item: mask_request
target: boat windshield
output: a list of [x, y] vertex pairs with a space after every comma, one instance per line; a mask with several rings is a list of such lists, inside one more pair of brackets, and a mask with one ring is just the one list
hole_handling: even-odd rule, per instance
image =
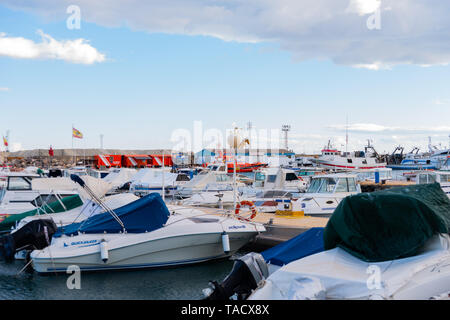
[[332, 193], [334, 190], [336, 186], [338, 180], [337, 178], [327, 177], [323, 177], [325, 178], [321, 178], [313, 179], [313, 180], [307, 191], [307, 193]]
[[443, 182], [445, 183], [450, 182], [450, 174], [442, 174], [438, 175], [440, 176], [440, 183], [444, 183]]
[[256, 172], [255, 175], [255, 181], [264, 181], [265, 179], [265, 174], [261, 172]]
[[435, 175], [429, 174], [419, 174], [418, 179], [419, 184], [428, 184], [436, 182], [436, 178]]

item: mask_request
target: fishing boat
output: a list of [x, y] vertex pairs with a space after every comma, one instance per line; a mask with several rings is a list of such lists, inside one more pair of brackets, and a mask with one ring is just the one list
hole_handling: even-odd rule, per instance
[[[420, 154], [416, 152], [411, 152], [407, 154], [403, 160], [402, 160], [400, 164], [395, 164], [387, 165], [387, 167], [396, 170], [436, 170], [439, 165], [438, 158], [432, 158], [430, 155]], [[414, 149], [418, 151], [420, 149]]]
[[321, 155], [317, 158], [312, 158], [311, 161], [317, 166], [328, 169], [337, 170], [349, 170], [381, 168], [386, 167], [386, 163], [378, 160], [376, 150], [369, 144], [365, 147], [365, 151], [359, 151], [348, 153], [343, 153], [332, 146], [330, 140], [327, 146], [321, 151]]
[[241, 300], [323, 300], [327, 299], [350, 300], [415, 300], [448, 299], [450, 284], [450, 238], [448, 233], [450, 228], [450, 201], [436, 183], [403, 188], [397, 188], [349, 197], [344, 200], [329, 221], [325, 228], [313, 228], [288, 241], [263, 252], [261, 254], [253, 252], [237, 259], [230, 274], [220, 283], [216, 281], [210, 283], [210, 287], [203, 291], [207, 300], [224, 300], [237, 298]]
[[77, 265], [83, 271], [90, 271], [145, 268], [182, 265], [229, 257], [250, 241], [259, 233], [266, 231], [262, 225], [249, 221], [237, 218], [233, 215], [220, 215], [206, 214], [201, 211], [178, 207], [167, 207], [159, 194], [153, 193], [123, 207], [96, 215], [78, 224], [72, 224], [58, 230], [52, 237], [51, 245], [41, 250], [34, 250], [30, 256], [33, 267], [38, 273], [65, 272], [70, 265]]

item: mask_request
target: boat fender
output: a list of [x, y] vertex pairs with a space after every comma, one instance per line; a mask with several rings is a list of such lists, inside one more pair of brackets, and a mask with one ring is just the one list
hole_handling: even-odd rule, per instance
[[108, 248], [106, 240], [102, 239], [102, 241], [100, 243], [100, 250], [101, 258], [104, 263], [106, 263], [108, 260], [109, 259]]
[[223, 250], [225, 254], [229, 254], [230, 252], [230, 248], [229, 235], [225, 232], [223, 232], [222, 235], [222, 240]]

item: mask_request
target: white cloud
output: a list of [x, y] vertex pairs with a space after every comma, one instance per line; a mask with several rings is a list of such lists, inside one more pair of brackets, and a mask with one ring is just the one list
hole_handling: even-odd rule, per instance
[[10, 91], [10, 88], [6, 87], [0, 87], [0, 92], [3, 92]]
[[357, 13], [360, 15], [364, 15], [368, 14], [373, 13], [380, 8], [381, 2], [380, 0], [350, 0], [350, 3], [348, 8], [347, 9], [348, 12]]
[[328, 128], [338, 131], [343, 131], [348, 130], [349, 132], [370, 133], [414, 133], [421, 134], [429, 132], [430, 133], [437, 133], [435, 132], [443, 133], [450, 132], [450, 126], [440, 125], [442, 126], [424, 127], [408, 127], [386, 126], [370, 123], [357, 123], [355, 124], [349, 124], [348, 126], [343, 124], [333, 125], [328, 126]]
[[435, 105], [449, 105], [450, 103], [450, 99], [436, 99], [433, 101]]
[[[134, 30], [139, 30], [155, 33], [159, 32], [175, 34], [212, 36], [226, 41], [257, 42], [265, 41], [278, 44], [281, 49], [291, 52], [295, 60], [300, 61], [311, 59], [331, 60], [338, 64], [374, 70], [387, 69], [400, 64], [410, 64], [422, 66], [447, 65], [450, 61], [450, 20], [448, 16], [450, 5], [449, 1], [435, 0], [420, 1], [412, 0], [284, 0], [168, 0], [141, 1], [133, 0], [112, 0], [107, 2], [80, 0], [76, 3], [80, 7], [82, 22], [90, 22], [109, 27], [119, 27], [126, 26]], [[1, 0], [7, 5], [15, 9], [19, 9], [39, 14], [49, 20], [63, 21], [68, 18], [66, 10], [73, 0], [24, 0], [19, 2], [12, 0]], [[381, 30], [369, 30], [367, 24], [368, 14], [380, 8]]]
[[38, 33], [41, 37], [41, 42], [37, 43], [32, 40], [21, 37], [12, 37], [8, 36], [4, 33], [0, 33], [0, 56], [5, 56], [14, 58], [29, 59], [53, 59], [62, 60], [73, 63], [86, 64], [91, 64], [105, 61], [105, 55], [98, 52], [98, 50], [90, 45], [87, 40], [83, 39], [67, 40], [63, 40], [59, 41], [46, 34], [39, 30]]

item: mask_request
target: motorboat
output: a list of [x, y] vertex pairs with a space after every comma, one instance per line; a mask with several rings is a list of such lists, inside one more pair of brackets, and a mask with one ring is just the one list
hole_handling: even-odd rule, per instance
[[212, 281], [209, 288], [203, 291], [207, 300], [392, 300], [429, 300], [448, 299], [450, 291], [450, 202], [437, 184], [408, 186], [347, 197], [325, 228], [313, 228], [287, 241], [260, 253], [252, 252], [235, 260], [233, 268], [222, 282]]
[[165, 169], [159, 168], [145, 168], [138, 171], [138, 173], [132, 177], [129, 191], [139, 196], [143, 196], [155, 192], [162, 194], [167, 197], [174, 197], [174, 196], [178, 189], [186, 184], [190, 181], [189, 177], [185, 174], [179, 173], [174, 173], [170, 171], [170, 168]]
[[111, 193], [123, 189], [129, 192], [129, 186], [134, 177], [138, 172], [138, 170], [131, 168], [110, 168], [108, 174], [102, 179], [107, 182], [111, 185], [111, 190], [108, 191]]
[[280, 199], [277, 210], [281, 212], [292, 213], [307, 215], [322, 216], [328, 216], [332, 215], [334, 211], [342, 200], [348, 196], [357, 194], [362, 192], [360, 186], [357, 182], [357, 175], [350, 173], [336, 173], [316, 176], [312, 177], [311, 182], [307, 190], [297, 199], [290, 200], [288, 199]]
[[56, 194], [62, 198], [72, 196], [79, 193], [78, 187], [73, 183], [66, 180], [62, 184], [60, 178], [42, 178], [36, 174], [20, 172], [11, 172], [5, 173], [6, 185], [0, 191], [0, 221], [10, 215], [17, 214], [36, 209], [42, 206], [43, 202], [53, 202], [58, 200]]
[[450, 171], [421, 171], [416, 173], [416, 183], [419, 184], [427, 184], [438, 183], [441, 187], [445, 194], [446, 193], [450, 198]]
[[[207, 169], [195, 175], [193, 179], [186, 183], [177, 190], [174, 197], [181, 199], [188, 198], [194, 196], [195, 194], [211, 192], [217, 194], [227, 191], [233, 192], [233, 177], [227, 173], [225, 164], [221, 163], [221, 164], [210, 165]], [[245, 184], [237, 181], [236, 186], [237, 188], [244, 187]]]
[[310, 161], [322, 168], [336, 170], [352, 170], [365, 169], [382, 168], [386, 167], [386, 163], [378, 160], [376, 150], [369, 144], [365, 147], [365, 151], [359, 151], [343, 153], [332, 146], [330, 140], [327, 146], [321, 151], [321, 155], [317, 158], [311, 158]]
[[252, 186], [255, 190], [283, 190], [288, 192], [297, 193], [304, 192], [307, 186], [307, 182], [303, 178], [298, 176], [294, 170], [279, 167], [277, 168], [267, 168], [261, 169], [256, 171], [254, 177], [254, 182]]
[[63, 171], [63, 176], [68, 178], [73, 174], [74, 174], [81, 177], [87, 175], [88, 175], [88, 168], [85, 166], [73, 166], [75, 167], [68, 168], [64, 170]]
[[[104, 211], [103, 207], [91, 199], [84, 202], [81, 206], [66, 211], [54, 213], [45, 212], [41, 212], [35, 215], [26, 217], [20, 220], [12, 232], [15, 232], [30, 222], [36, 220], [51, 220], [59, 227], [64, 227], [71, 224], [81, 222]], [[120, 194], [109, 195], [102, 198], [102, 202], [109, 208], [114, 210], [133, 202], [140, 198], [130, 193], [118, 193]]]
[[278, 167], [280, 168], [265, 168], [256, 171], [254, 175], [254, 181], [251, 188], [245, 188], [242, 192], [241, 198], [245, 200], [250, 201], [255, 205], [258, 211], [263, 212], [274, 212], [278, 209], [278, 204], [283, 201], [288, 201], [300, 198], [305, 191], [308, 184], [306, 180], [302, 177], [298, 176], [294, 170]]
[[238, 219], [235, 215], [222, 215], [206, 214], [202, 211], [180, 207], [167, 207], [158, 193], [152, 193], [123, 207], [98, 214], [80, 223], [75, 223], [59, 229], [53, 236], [49, 247], [32, 251], [30, 257], [34, 269], [40, 273], [65, 272], [70, 265], [77, 265], [82, 271], [130, 269], [183, 265], [229, 257], [260, 233], [266, 231], [263, 225], [242, 219]]

